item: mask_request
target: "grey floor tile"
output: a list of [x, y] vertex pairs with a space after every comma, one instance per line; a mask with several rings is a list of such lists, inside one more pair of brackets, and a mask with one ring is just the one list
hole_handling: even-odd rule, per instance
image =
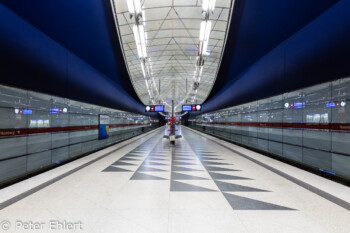
[[220, 157], [218, 155], [212, 154], [197, 154], [198, 157], [205, 158]]
[[266, 190], [251, 187], [240, 185], [224, 182], [216, 180], [214, 180], [214, 181], [221, 191], [225, 191], [240, 192], [271, 192]]
[[225, 159], [215, 158], [203, 157], [199, 157], [199, 160], [204, 161], [221, 161]]
[[209, 172], [210, 176], [215, 180], [215, 179], [220, 180], [251, 180], [253, 179], [237, 176], [229, 175], [217, 173], [211, 172]]
[[225, 163], [210, 161], [202, 160], [202, 163], [206, 165], [234, 165], [229, 163]]
[[155, 171], [162, 172], [166, 172], [166, 170], [161, 170], [163, 169], [154, 168], [145, 166], [141, 166], [136, 170], [139, 171]]
[[176, 166], [172, 166], [172, 171], [202, 171], [204, 170], [193, 169], [185, 167]]
[[163, 158], [155, 158], [150, 156], [150, 157], [147, 158], [147, 160], [152, 161], [167, 161], [167, 159]]
[[111, 166], [108, 167], [101, 172], [134, 172], [131, 170], [129, 170], [117, 167]]
[[218, 191], [202, 187], [189, 184], [183, 183], [184, 182], [173, 181], [172, 179], [170, 187], [170, 191], [175, 192], [173, 191], [184, 192], [216, 192]]
[[127, 154], [124, 156], [131, 157], [145, 157], [146, 154], [144, 155], [131, 154]]
[[121, 161], [117, 161], [111, 165], [116, 165], [131, 166], [138, 166], [135, 164], [133, 164]]
[[142, 161], [140, 159], [136, 159], [127, 157], [122, 157], [122, 159], [121, 157], [119, 161]]
[[194, 160], [194, 158], [184, 157], [177, 156], [173, 156], [172, 159], [175, 160]]
[[179, 166], [184, 165], [197, 165], [199, 164], [192, 163], [181, 161], [180, 161], [176, 160], [178, 161], [174, 161], [173, 160], [172, 165], [181, 165]]
[[231, 206], [233, 210], [296, 210], [294, 209], [274, 204], [260, 201], [249, 198], [248, 198], [227, 193], [223, 193], [226, 199], [229, 203]]
[[204, 178], [196, 176], [188, 175], [180, 173], [172, 172], [171, 175], [171, 179], [178, 180], [209, 180], [206, 178]]
[[148, 160], [146, 160], [141, 164], [144, 165], [149, 165], [160, 166], [164, 166], [168, 164], [166, 164], [157, 162], [153, 162]]
[[136, 171], [130, 179], [131, 180], [168, 180], [164, 178], [151, 175], [137, 172]]
[[208, 171], [240, 171], [242, 170], [231, 169], [219, 167], [209, 166], [205, 166], [205, 164], [203, 164], [207, 170]]

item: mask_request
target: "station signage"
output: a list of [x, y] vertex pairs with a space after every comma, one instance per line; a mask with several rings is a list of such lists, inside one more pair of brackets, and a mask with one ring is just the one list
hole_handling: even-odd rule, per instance
[[99, 115], [99, 140], [104, 139], [109, 137], [109, 131], [110, 117], [106, 115]]
[[15, 109], [15, 113], [19, 115], [32, 115], [33, 114], [33, 110], [27, 109]]
[[100, 124], [105, 125], [109, 125], [110, 121], [110, 117], [106, 115], [98, 115], [100, 116], [99, 121]]
[[50, 110], [50, 114], [56, 114], [67, 113], [68, 112], [67, 108], [51, 108]]
[[145, 107], [145, 112], [164, 112], [164, 105], [148, 105], [146, 106]]
[[197, 105], [182, 105], [182, 111], [201, 111], [202, 108], [200, 104], [195, 104]]

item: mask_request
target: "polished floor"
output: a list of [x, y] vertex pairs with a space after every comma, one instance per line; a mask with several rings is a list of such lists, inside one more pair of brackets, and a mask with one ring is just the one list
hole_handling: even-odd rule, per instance
[[[226, 142], [183, 127], [182, 138], [178, 139], [176, 145], [170, 145], [168, 139], [163, 138], [164, 129], [160, 129], [119, 144], [38, 176], [9, 187], [0, 191], [0, 231], [3, 223], [9, 224], [4, 232], [82, 232], [127, 233], [187, 233], [274, 232], [278, 233], [285, 232], [350, 232], [350, 215], [349, 206], [350, 192], [349, 188]], [[32, 229], [35, 223], [40, 223], [37, 229]], [[26, 223], [30, 229], [24, 229]]]

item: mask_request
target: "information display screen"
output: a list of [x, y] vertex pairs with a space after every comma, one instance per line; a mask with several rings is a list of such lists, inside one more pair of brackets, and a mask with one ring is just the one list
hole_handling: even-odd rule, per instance
[[182, 111], [192, 111], [192, 105], [183, 105], [182, 107]]
[[164, 105], [148, 105], [146, 106], [145, 107], [145, 112], [164, 112]]
[[155, 108], [155, 112], [163, 112], [164, 110], [164, 106], [162, 105], [156, 105]]
[[182, 111], [201, 111], [201, 105], [197, 104], [195, 105], [182, 105]]

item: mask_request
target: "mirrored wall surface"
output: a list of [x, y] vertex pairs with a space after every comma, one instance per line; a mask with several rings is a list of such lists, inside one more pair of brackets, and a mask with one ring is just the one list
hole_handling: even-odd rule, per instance
[[[121, 141], [141, 134], [157, 127], [158, 127], [158, 119], [152, 119], [146, 116], [79, 102], [54, 96], [19, 89], [0, 85], [0, 185], [14, 179], [50, 166], [56, 165]], [[109, 116], [110, 121], [109, 128], [109, 138], [99, 140], [99, 115], [104, 115]]]
[[206, 133], [221, 137], [227, 140], [267, 152], [308, 166], [333, 175], [342, 177], [349, 180], [350, 174], [350, 77], [291, 92], [265, 99], [208, 113], [189, 119], [190, 127]]

